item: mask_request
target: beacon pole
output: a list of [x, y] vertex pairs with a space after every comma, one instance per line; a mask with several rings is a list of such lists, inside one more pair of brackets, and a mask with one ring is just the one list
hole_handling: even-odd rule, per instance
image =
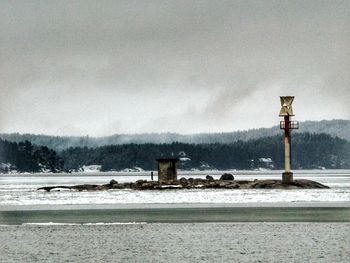
[[291, 116], [294, 116], [292, 108], [292, 103], [295, 97], [291, 96], [282, 96], [280, 97], [281, 101], [281, 104], [282, 108], [281, 108], [279, 116], [284, 117], [284, 121], [280, 121], [280, 128], [284, 130], [284, 144], [285, 148], [284, 152], [285, 162], [285, 170], [282, 174], [282, 183], [285, 184], [289, 184], [293, 182], [293, 174], [291, 170], [291, 130], [294, 129], [298, 129], [299, 125], [299, 123], [295, 121], [291, 121]]
[[284, 178], [287, 175], [283, 176], [284, 182], [292, 182], [293, 180], [293, 176], [291, 172], [291, 139], [289, 125], [289, 116], [285, 116], [284, 119], [285, 123], [284, 134], [285, 158], [285, 174], [289, 173], [289, 176], [292, 178]]

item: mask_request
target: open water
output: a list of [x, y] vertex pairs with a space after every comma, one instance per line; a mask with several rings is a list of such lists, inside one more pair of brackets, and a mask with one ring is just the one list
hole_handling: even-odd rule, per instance
[[[301, 190], [240, 190], [206, 189], [149, 191], [115, 190], [96, 192], [57, 191], [53, 192], [35, 191], [38, 187], [50, 185], [99, 184], [107, 183], [112, 179], [122, 182], [150, 179], [150, 172], [130, 173], [68, 174], [34, 174], [0, 175], [0, 262], [198, 262], [350, 262], [350, 170], [315, 170], [313, 171], [295, 171], [295, 178], [303, 178], [317, 181], [331, 187], [331, 189]], [[281, 171], [231, 171], [236, 179], [251, 180], [256, 179], [281, 178]], [[224, 172], [216, 171], [204, 172], [180, 172], [178, 177], [204, 177], [209, 174], [217, 178]]]

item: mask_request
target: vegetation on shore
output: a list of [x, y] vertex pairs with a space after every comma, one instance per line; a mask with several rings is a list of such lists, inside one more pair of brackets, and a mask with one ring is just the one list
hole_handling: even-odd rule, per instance
[[45, 146], [41, 146], [33, 145], [31, 142], [27, 141], [17, 143], [15, 142], [10, 142], [0, 139], [0, 172], [8, 172], [12, 170], [15, 170], [19, 172], [60, 172], [64, 170], [64, 162], [62, 158], [53, 150]]
[[[73, 147], [83, 147], [94, 148], [107, 145], [136, 144], [143, 144], [147, 143], [158, 144], [163, 143], [170, 144], [174, 142], [179, 142], [187, 144], [211, 144], [215, 143], [226, 144], [230, 144], [239, 141], [246, 141], [279, 135], [282, 133], [278, 125], [270, 128], [263, 128], [240, 131], [213, 133], [202, 133], [185, 135], [176, 133], [155, 133], [133, 134], [115, 134], [110, 136], [98, 137], [83, 136], [79, 137], [73, 136], [57, 136], [11, 133], [13, 134], [0, 134], [0, 138], [17, 143], [27, 140], [33, 144], [46, 146], [58, 152]], [[324, 133], [336, 137], [350, 141], [350, 120], [324, 120], [320, 121], [306, 121], [300, 123], [301, 130], [294, 130], [293, 133]]]
[[[5, 141], [0, 139], [0, 167], [3, 172], [15, 169], [20, 172], [36, 172], [47, 171], [51, 172], [76, 171], [85, 165], [100, 165], [102, 171], [118, 171], [127, 168], [139, 167], [145, 170], [157, 170], [156, 158], [173, 156], [180, 157], [179, 168], [188, 170], [195, 169], [218, 169], [222, 170], [231, 169], [257, 169], [261, 168], [274, 169], [283, 169], [284, 163], [283, 154], [284, 148], [282, 135], [278, 135], [245, 141], [238, 141], [228, 144], [215, 143], [211, 144], [187, 144], [178, 142], [167, 144], [133, 144], [111, 145], [93, 148], [83, 147], [72, 147], [58, 153], [48, 147], [34, 145], [28, 141], [18, 143]], [[342, 139], [325, 134], [294, 133], [292, 147], [293, 169], [315, 169], [319, 168], [334, 169], [350, 169], [350, 142]]]
[[[84, 165], [101, 164], [101, 171], [120, 170], [125, 168], [140, 167], [146, 170], [157, 170], [156, 158], [173, 156], [180, 157], [179, 169], [184, 169], [255, 169], [259, 168], [278, 169], [283, 169], [284, 165], [284, 149], [283, 138], [280, 134], [279, 136], [268, 137], [251, 140], [245, 142], [239, 141], [229, 144], [186, 144], [182, 143], [160, 144], [137, 144], [113, 145], [94, 148], [80, 147], [70, 148], [60, 153], [65, 162], [65, 169], [76, 169]], [[293, 166], [294, 169], [313, 169], [323, 167], [330, 169], [350, 168], [350, 143], [344, 139], [335, 138], [325, 134], [315, 134], [303, 133], [294, 135], [292, 144]]]

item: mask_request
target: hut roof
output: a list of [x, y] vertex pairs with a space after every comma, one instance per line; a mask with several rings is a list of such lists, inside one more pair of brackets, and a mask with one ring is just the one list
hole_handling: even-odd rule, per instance
[[179, 161], [179, 158], [176, 158], [173, 157], [169, 158], [157, 158], [156, 160], [159, 162], [169, 162], [170, 161], [175, 162]]

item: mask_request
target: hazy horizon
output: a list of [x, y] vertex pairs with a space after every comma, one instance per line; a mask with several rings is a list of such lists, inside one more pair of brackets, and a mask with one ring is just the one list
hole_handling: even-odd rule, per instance
[[130, 0], [126, 1], [14, 1], [0, 1], [0, 133], [22, 133], [102, 137], [114, 134], [130, 134], [171, 132], [183, 134], [226, 132], [279, 125], [280, 95], [294, 95], [295, 120], [350, 119], [350, 109], [348, 99], [350, 95], [350, 1], [162, 1], [156, 0], [144, 2]]
[[[22, 133], [14, 131], [15, 132], [0, 132], [0, 134], [18, 134], [22, 135], [27, 134], [38, 136], [42, 136], [63, 137], [84, 137], [95, 138], [110, 137], [116, 135], [129, 135], [133, 136], [133, 135], [158, 134], [176, 134], [182, 136], [188, 136], [204, 134], [230, 133], [240, 132], [244, 132], [249, 131], [261, 129], [270, 129], [279, 126], [279, 122], [274, 125], [261, 127], [252, 128], [236, 130], [226, 131], [216, 131], [212, 132], [200, 131], [192, 133], [185, 133], [169, 131], [159, 132], [150, 132], [128, 133], [114, 133], [98, 136], [94, 136], [89, 134], [81, 135], [77, 135], [63, 134], [63, 135], [44, 133], [28, 133], [26, 132]], [[349, 120], [343, 119], [336, 119], [328, 120], [324, 119], [324, 120], [317, 121], [311, 120], [307, 120], [300, 122], [301, 125], [306, 122], [320, 122], [327, 121], [325, 122], [332, 121], [350, 121], [350, 118]], [[283, 133], [281, 130], [281, 134]]]

